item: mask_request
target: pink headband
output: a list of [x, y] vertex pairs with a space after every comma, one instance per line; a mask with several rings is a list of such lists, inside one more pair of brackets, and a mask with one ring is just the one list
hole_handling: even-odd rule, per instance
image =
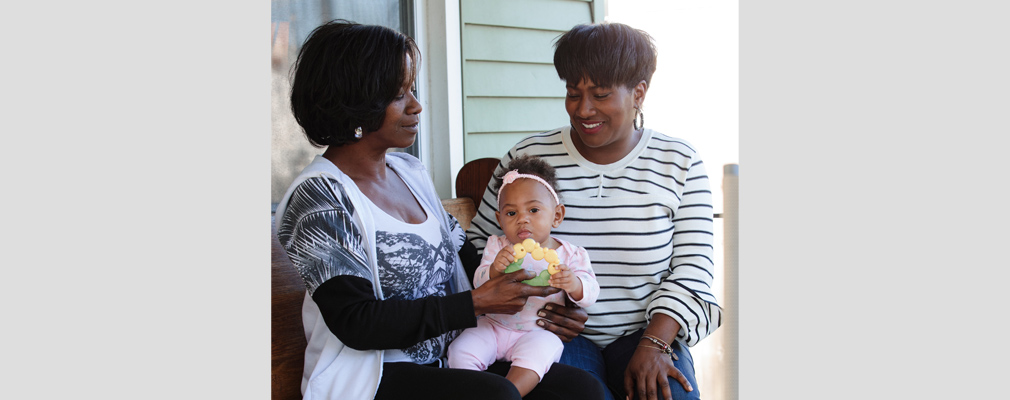
[[503, 182], [501, 186], [498, 190], [498, 202], [500, 205], [500, 195], [505, 186], [520, 178], [525, 178], [534, 180], [544, 185], [550, 192], [553, 196], [557, 204], [562, 204], [552, 186], [543, 179], [538, 176], [530, 174], [520, 174], [517, 170], [513, 170], [506, 173], [503, 177]]

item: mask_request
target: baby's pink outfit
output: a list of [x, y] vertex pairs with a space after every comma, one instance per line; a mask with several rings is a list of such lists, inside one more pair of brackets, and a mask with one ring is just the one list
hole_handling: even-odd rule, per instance
[[[511, 361], [513, 366], [534, 370], [541, 379], [553, 363], [560, 359], [563, 347], [561, 340], [553, 333], [535, 324], [541, 318], [536, 314], [547, 303], [564, 304], [565, 291], [545, 297], [529, 297], [523, 310], [514, 314], [488, 314], [478, 317], [477, 327], [464, 330], [450, 345], [448, 352], [448, 367], [476, 370], [486, 370], [489, 365], [498, 360]], [[561, 246], [556, 250], [561, 263], [566, 265], [582, 281], [583, 299], [572, 302], [584, 308], [594, 304], [599, 295], [600, 287], [590, 266], [588, 254], [584, 248], [554, 238]], [[475, 273], [474, 286], [478, 287], [489, 280], [489, 270], [500, 249], [514, 247], [504, 236], [490, 236], [487, 242], [480, 265]], [[521, 267], [538, 274], [547, 268], [546, 260], [535, 260], [528, 253]]]

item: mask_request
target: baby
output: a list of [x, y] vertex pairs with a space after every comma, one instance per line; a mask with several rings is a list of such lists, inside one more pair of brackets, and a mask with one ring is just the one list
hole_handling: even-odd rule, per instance
[[506, 378], [514, 384], [522, 396], [528, 394], [539, 382], [554, 362], [559, 361], [563, 348], [561, 340], [553, 333], [537, 326], [537, 312], [548, 302], [563, 304], [565, 295], [580, 307], [587, 307], [593, 304], [599, 296], [600, 288], [591, 267], [586, 249], [550, 236], [551, 230], [559, 226], [564, 217], [565, 209], [557, 194], [555, 170], [548, 164], [537, 157], [521, 156], [512, 160], [506, 168], [507, 173], [494, 176], [498, 191], [498, 211], [495, 215], [505, 236], [489, 236], [479, 268], [474, 277], [475, 287], [503, 274], [505, 269], [516, 260], [514, 246], [532, 238], [543, 250], [553, 249], [558, 257], [535, 257], [531, 253], [522, 258], [522, 268], [539, 274], [550, 266], [549, 285], [565, 290], [547, 297], [529, 297], [525, 309], [515, 314], [487, 314], [478, 318], [477, 327], [464, 330], [450, 345], [448, 351], [448, 367], [483, 371], [495, 361], [511, 361], [512, 365]]

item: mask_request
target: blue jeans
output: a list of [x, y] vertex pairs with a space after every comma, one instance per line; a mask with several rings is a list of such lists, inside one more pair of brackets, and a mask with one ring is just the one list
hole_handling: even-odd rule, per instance
[[[644, 330], [644, 328], [624, 337], [617, 339], [605, 348], [601, 349], [581, 335], [564, 344], [564, 349], [559, 363], [577, 367], [589, 372], [598, 380], [611, 390], [606, 395], [606, 400], [625, 399], [624, 374], [630, 360], [639, 343]], [[689, 399], [701, 399], [696, 379], [692, 356], [686, 347], [675, 341], [670, 345], [679, 359], [672, 362], [687, 379], [694, 390], [686, 393], [678, 380], [669, 377], [669, 383], [674, 400]]]

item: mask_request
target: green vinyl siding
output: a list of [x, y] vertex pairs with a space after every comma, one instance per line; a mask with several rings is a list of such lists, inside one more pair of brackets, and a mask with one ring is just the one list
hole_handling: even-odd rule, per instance
[[563, 98], [565, 93], [565, 84], [559, 78], [553, 64], [506, 63], [498, 62], [468, 61], [468, 67], [464, 72], [464, 95], [466, 99], [481, 97], [546, 97]]
[[487, 98], [471, 98], [468, 103], [470, 112], [481, 117], [466, 119], [464, 126], [464, 130], [470, 133], [480, 133], [529, 131], [537, 132], [552, 128], [543, 128], [546, 121], [551, 127], [564, 126], [569, 120], [564, 108], [564, 103], [556, 98], [501, 98], [489, 97]]
[[470, 25], [463, 43], [463, 52], [468, 60], [543, 63], [552, 64], [553, 56], [553, 43], [563, 32], [543, 30], [535, 30], [496, 26]]
[[557, 37], [578, 24], [603, 20], [603, 0], [460, 0], [463, 89], [464, 162], [484, 157], [500, 157], [515, 143], [526, 136], [558, 127], [568, 123], [568, 117], [564, 108], [565, 85], [558, 77], [553, 65], [553, 44]]
[[565, 0], [460, 0], [462, 24], [488, 25], [558, 31], [563, 33], [576, 24], [593, 22], [592, 2]]
[[543, 132], [537, 131], [500, 132], [474, 133], [468, 135], [469, 140], [464, 143], [464, 152], [468, 160], [490, 157], [495, 158], [501, 158], [509, 148], [513, 146], [522, 139], [533, 134]]

